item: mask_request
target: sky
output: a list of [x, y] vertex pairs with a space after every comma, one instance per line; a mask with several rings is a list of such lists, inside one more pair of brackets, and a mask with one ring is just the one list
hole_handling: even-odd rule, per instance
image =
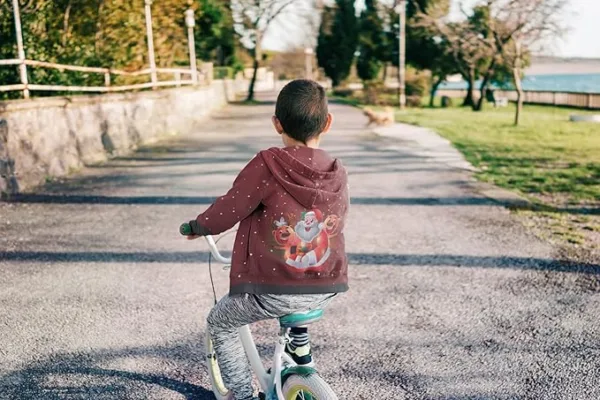
[[[556, 40], [553, 47], [546, 50], [551, 54], [543, 54], [568, 57], [600, 58], [600, 0], [569, 0], [567, 12], [564, 18], [569, 30], [562, 38]], [[294, 33], [293, 24], [290, 17], [284, 17], [281, 21], [268, 30], [263, 44], [266, 49], [283, 50], [287, 47], [302, 46], [306, 44], [306, 36], [299, 31]], [[454, 13], [457, 14], [459, 1], [453, 0]], [[478, 0], [463, 0], [466, 6], [474, 3]], [[358, 0], [357, 3], [362, 3], [362, 0]]]

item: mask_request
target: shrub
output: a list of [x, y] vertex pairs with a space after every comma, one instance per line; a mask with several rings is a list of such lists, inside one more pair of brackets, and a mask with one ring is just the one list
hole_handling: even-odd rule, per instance
[[235, 74], [234, 68], [230, 67], [214, 67], [213, 70], [213, 79], [233, 79]]
[[423, 72], [410, 68], [408, 68], [406, 72], [406, 77], [405, 81], [406, 93], [407, 96], [426, 96], [429, 92], [429, 78], [427, 74]]
[[406, 97], [406, 105], [409, 107], [421, 107], [423, 97], [418, 95], [411, 95]]
[[363, 92], [363, 102], [367, 104], [378, 105], [382, 105], [384, 101], [384, 86], [383, 82], [379, 81], [369, 81], [365, 82]]
[[353, 95], [354, 90], [347, 88], [334, 88], [332, 93], [333, 93], [334, 96], [343, 97], [349, 97]]

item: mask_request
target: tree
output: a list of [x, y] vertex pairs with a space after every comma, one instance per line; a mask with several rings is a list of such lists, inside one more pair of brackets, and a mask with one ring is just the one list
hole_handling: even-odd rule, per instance
[[530, 49], [560, 35], [564, 30], [561, 23], [567, 0], [480, 0], [470, 13], [463, 12], [467, 19], [459, 22], [447, 22], [439, 11], [436, 16], [419, 11], [419, 24], [429, 30], [432, 35], [438, 35], [447, 41], [449, 53], [453, 55], [460, 72], [468, 82], [469, 92], [467, 99], [472, 96], [473, 83], [477, 77], [481, 77], [480, 94], [479, 101], [473, 105], [474, 110], [482, 110], [486, 90], [491, 82], [504, 82], [509, 75], [517, 91], [518, 97], [515, 124], [518, 124], [522, 106], [522, 94], [521, 81], [522, 69], [527, 61]]
[[425, 69], [431, 71], [431, 79], [430, 106], [433, 106], [436, 93], [439, 87], [447, 78], [450, 75], [458, 72], [454, 59], [447, 51], [448, 43], [443, 37], [432, 35], [429, 31], [419, 24], [419, 12], [427, 13], [434, 9], [438, 18], [448, 16], [450, 9], [450, 4], [449, 0], [413, 0], [408, 2], [407, 7], [407, 30], [406, 35], [407, 59], [407, 63], [418, 69]]
[[376, 0], [365, 0], [366, 9], [361, 13], [360, 22], [360, 32], [358, 42], [358, 49], [359, 53], [357, 61], [357, 72], [359, 77], [364, 81], [370, 81], [377, 78], [382, 67], [383, 53], [384, 49], [382, 46], [384, 39], [383, 22], [378, 12], [377, 4]]
[[504, 22], [496, 20], [492, 14], [491, 3], [493, 2], [487, 1], [477, 5], [473, 9], [472, 14], [467, 17], [480, 40], [482, 48], [488, 50], [488, 56], [480, 60], [480, 64], [479, 73], [482, 79], [479, 87], [480, 95], [478, 101], [474, 107], [475, 111], [482, 111], [484, 102], [490, 84], [494, 83], [502, 85], [508, 81], [511, 74], [511, 69], [507, 64], [495, 47], [492, 26], [500, 26]]
[[261, 44], [265, 33], [274, 21], [286, 11], [290, 9], [292, 5], [301, 3], [302, 0], [231, 0], [231, 4], [235, 25], [235, 29], [242, 39], [242, 43], [244, 43], [251, 52], [253, 57], [253, 72], [248, 91], [247, 101], [252, 101], [254, 97], [256, 79], [258, 70], [263, 57]]
[[338, 86], [342, 81], [348, 77], [353, 62], [358, 40], [358, 24], [354, 2], [354, 0], [336, 0], [336, 7], [325, 7], [323, 11], [317, 44], [317, 58], [319, 66], [324, 70], [326, 75], [332, 80], [334, 86]]
[[447, 45], [441, 40], [435, 43], [435, 48], [437, 48], [437, 53], [430, 58], [431, 62], [428, 69], [431, 71], [431, 80], [430, 93], [429, 106], [432, 107], [434, 106], [435, 97], [440, 86], [446, 81], [447, 77], [457, 72], [455, 60], [452, 56], [445, 51]]
[[558, 38], [565, 30], [563, 25], [565, 8], [569, 2], [562, 0], [487, 0], [486, 4], [490, 11], [491, 16], [488, 28], [491, 35], [494, 48], [510, 71], [513, 84], [517, 92], [517, 105], [515, 114], [514, 125], [519, 124], [523, 103], [523, 93], [521, 81], [523, 67], [527, 64], [530, 50], [537, 47], [538, 49], [549, 41]]
[[197, 56], [203, 60], [214, 60], [216, 65], [221, 66], [233, 66], [236, 62], [235, 52], [236, 38], [230, 1], [224, 0], [197, 0], [198, 9], [196, 13], [196, 28], [194, 31]]
[[467, 83], [467, 94], [462, 105], [477, 109], [478, 105], [474, 100], [473, 92], [475, 88], [475, 83], [478, 77], [493, 69], [492, 61], [494, 54], [493, 48], [481, 37], [485, 38], [481, 31], [481, 14], [472, 13], [466, 20], [456, 22], [447, 20], [447, 8], [442, 4], [431, 4], [426, 13], [422, 10], [418, 11], [415, 17], [415, 26], [423, 28], [427, 34], [437, 39], [442, 46], [446, 55], [452, 57], [456, 69]]
[[[140, 0], [21, 0], [21, 14], [25, 51], [28, 59], [75, 65], [108, 67], [133, 71], [138, 70], [148, 65], [144, 7], [144, 2]], [[155, 52], [158, 66], [189, 65], [189, 58], [186, 28], [184, 22], [184, 12], [190, 5], [197, 10], [196, 44], [198, 53], [205, 59], [225, 63], [234, 63], [232, 55], [235, 42], [231, 13], [226, 0], [195, 0], [191, 2], [180, 0], [162, 0], [153, 2], [152, 9]], [[39, 68], [28, 68], [29, 82], [41, 84], [56, 84], [90, 86], [104, 86], [103, 75]], [[0, 54], [0, 58], [16, 58], [16, 51], [12, 2], [0, 1]], [[16, 67], [0, 67], [0, 82], [19, 83]], [[147, 77], [112, 77], [118, 83], [134, 83]], [[7, 93], [6, 97], [17, 96], [17, 93]], [[37, 96], [45, 94], [36, 91]]]

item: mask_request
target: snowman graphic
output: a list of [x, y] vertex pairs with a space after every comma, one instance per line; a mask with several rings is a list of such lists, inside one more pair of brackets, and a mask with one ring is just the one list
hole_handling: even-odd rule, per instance
[[324, 219], [322, 212], [318, 209], [311, 209], [313, 210], [303, 212], [300, 219], [295, 224], [293, 228], [288, 223], [283, 216], [279, 221], [275, 221], [276, 228], [273, 234], [278, 245], [285, 253], [284, 257], [287, 265], [299, 269], [316, 268], [322, 265], [326, 262], [330, 255], [329, 239], [337, 234], [337, 230], [339, 226], [339, 218], [333, 214]]

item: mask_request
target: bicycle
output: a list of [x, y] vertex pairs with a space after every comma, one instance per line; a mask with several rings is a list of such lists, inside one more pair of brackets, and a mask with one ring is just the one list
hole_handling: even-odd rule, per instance
[[[287, 315], [279, 318], [280, 331], [273, 356], [273, 368], [266, 370], [261, 360], [248, 325], [241, 327], [239, 331], [241, 340], [252, 369], [258, 380], [261, 390], [261, 399], [278, 400], [338, 400], [337, 396], [326, 382], [321, 378], [313, 367], [297, 365], [285, 351], [285, 347], [289, 340], [289, 328], [305, 326], [321, 319], [323, 315], [323, 310], [312, 310], [306, 312]], [[208, 331], [205, 340], [208, 369], [213, 392], [217, 400], [233, 400], [233, 394], [224, 386], [217, 359]], [[220, 263], [228, 266], [232, 260], [220, 254], [216, 242], [212, 236], [205, 236], [211, 255]], [[185, 235], [192, 235], [190, 224], [185, 223], [180, 226], [180, 234]], [[216, 303], [216, 295], [212, 278], [212, 271], [209, 256], [209, 269]]]

